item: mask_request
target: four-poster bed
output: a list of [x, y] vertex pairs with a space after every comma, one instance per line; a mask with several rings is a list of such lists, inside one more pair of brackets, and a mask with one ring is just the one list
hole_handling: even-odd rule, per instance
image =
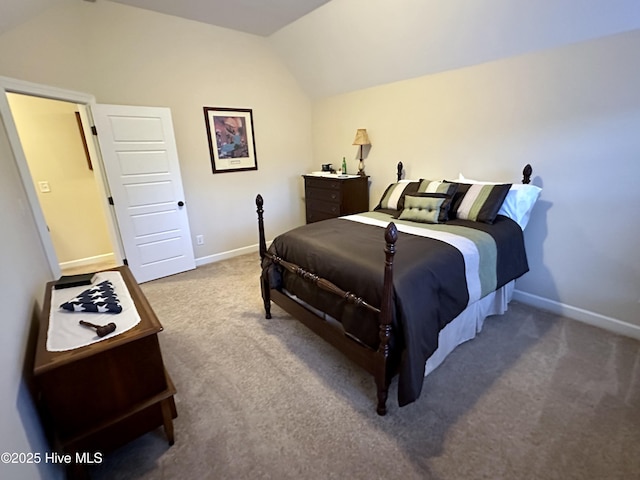
[[[437, 351], [440, 333], [472, 307], [508, 296], [514, 280], [528, 271], [522, 231], [524, 224], [504, 210], [503, 203], [512, 205], [519, 186], [454, 182], [401, 181], [402, 167], [400, 162], [396, 183], [389, 186], [377, 207], [371, 212], [322, 221], [296, 228], [275, 238], [267, 249], [264, 227], [264, 200], [259, 194], [256, 199], [260, 255], [262, 263], [261, 289], [267, 319], [271, 317], [271, 301], [277, 304], [374, 376], [377, 389], [377, 413], [384, 416], [390, 381], [395, 374], [399, 374], [398, 398], [401, 407], [415, 400], [420, 396], [427, 360]], [[532, 170], [528, 164], [523, 171], [523, 185], [529, 184]], [[483, 308], [482, 320], [494, 307]], [[452, 350], [461, 340], [457, 339], [447, 349]], [[528, 208], [527, 216], [536, 198], [537, 193]]]

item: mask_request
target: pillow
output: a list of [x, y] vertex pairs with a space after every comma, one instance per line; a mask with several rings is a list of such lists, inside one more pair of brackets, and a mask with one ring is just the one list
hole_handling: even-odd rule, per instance
[[419, 182], [407, 180], [401, 180], [399, 182], [389, 185], [383, 194], [378, 205], [374, 210], [386, 209], [395, 210], [402, 210], [404, 206], [404, 198], [406, 194], [414, 193], [418, 190]]
[[421, 179], [420, 184], [418, 188], [418, 192], [433, 193], [441, 193], [446, 194], [452, 196], [454, 195], [458, 187], [457, 183], [444, 182]]
[[[513, 184], [510, 189], [498, 213], [498, 214], [506, 216], [517, 222], [523, 231], [529, 220], [532, 209], [540, 195], [542, 190], [540, 187], [529, 184]], [[496, 184], [493, 182], [486, 182], [465, 178], [461, 173], [457, 182], [465, 184]]]
[[483, 181], [471, 179], [464, 177], [462, 173], [459, 173], [458, 180], [456, 181], [463, 183], [473, 184], [492, 185], [499, 184], [500, 182]]
[[459, 183], [445, 180], [445, 183], [448, 183], [456, 185], [455, 193], [452, 198], [452, 201], [449, 213], [449, 219], [455, 219], [457, 216], [457, 211], [464, 196], [467, 192], [471, 184]]
[[[440, 199], [444, 199], [444, 201], [441, 205], [437, 223], [445, 223], [449, 218], [450, 206], [451, 208], [453, 196], [442, 193], [426, 193], [418, 192], [413, 194], [407, 195], [405, 198], [405, 208], [407, 207], [406, 200], [409, 197], [433, 198]], [[399, 218], [399, 215], [394, 218]]]
[[470, 220], [492, 224], [498, 212], [511, 187], [511, 184], [499, 184], [495, 185], [483, 184], [470, 184], [467, 191], [457, 207], [456, 214], [457, 218]]
[[405, 207], [397, 218], [401, 220], [408, 220], [423, 223], [439, 223], [438, 221], [442, 204], [445, 202], [446, 198], [426, 197], [423, 196], [407, 195], [405, 199]]

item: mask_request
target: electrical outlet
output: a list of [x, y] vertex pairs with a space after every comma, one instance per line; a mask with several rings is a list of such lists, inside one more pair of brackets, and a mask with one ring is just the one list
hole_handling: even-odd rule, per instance
[[204, 243], [204, 236], [202, 235], [197, 235], [196, 237], [196, 241], [197, 245], [203, 245]]

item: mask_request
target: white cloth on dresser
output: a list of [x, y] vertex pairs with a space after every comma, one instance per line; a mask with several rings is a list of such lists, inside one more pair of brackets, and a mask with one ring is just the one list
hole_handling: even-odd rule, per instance
[[[132, 328], [140, 322], [140, 317], [123, 279], [120, 273], [116, 271], [107, 271], [98, 273], [91, 285], [86, 285], [56, 290], [52, 286], [51, 299], [51, 306], [49, 318], [46, 347], [48, 351], [63, 351], [75, 349], [113, 337]], [[79, 312], [73, 312], [61, 309], [60, 305], [74, 298], [88, 288], [106, 280], [111, 281], [122, 306], [122, 312], [117, 314], [109, 313]], [[116, 323], [116, 330], [103, 337], [98, 337], [95, 329], [80, 325], [80, 319], [98, 325], [105, 325], [111, 322]]]

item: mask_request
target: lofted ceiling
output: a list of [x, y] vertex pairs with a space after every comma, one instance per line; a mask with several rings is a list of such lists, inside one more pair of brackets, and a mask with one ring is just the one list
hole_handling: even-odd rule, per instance
[[112, 3], [153, 11], [264, 37], [274, 49], [305, 91], [314, 99], [378, 85], [464, 67], [640, 29], [640, 0], [297, 0], [0, 0], [0, 35], [46, 10], [65, 5]]
[[312, 11], [330, 0], [178, 0], [110, 0], [115, 2], [201, 22], [217, 26], [263, 36], [268, 36]]
[[[103, 1], [110, 1], [161, 13], [261, 36], [268, 36], [330, 1], [331, 0], [83, 0], [92, 3]], [[0, 0], [0, 34], [14, 27], [47, 9], [65, 2], [65, 0]]]

